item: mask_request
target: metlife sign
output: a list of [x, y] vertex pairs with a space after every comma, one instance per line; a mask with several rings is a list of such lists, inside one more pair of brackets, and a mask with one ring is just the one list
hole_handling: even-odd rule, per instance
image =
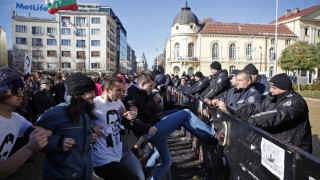
[[46, 11], [47, 13], [48, 9], [45, 5], [35, 4], [31, 4], [27, 5], [22, 3], [18, 3], [17, 1], [16, 6], [16, 8], [14, 9], [21, 10], [25, 10], [40, 11]]

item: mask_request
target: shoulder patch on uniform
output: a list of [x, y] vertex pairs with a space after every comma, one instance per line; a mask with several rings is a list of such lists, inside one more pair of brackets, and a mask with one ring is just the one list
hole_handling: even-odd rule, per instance
[[250, 103], [254, 103], [255, 101], [255, 97], [254, 96], [250, 96], [248, 99], [249, 104]]
[[289, 100], [282, 105], [284, 106], [289, 106], [287, 107], [291, 106], [292, 102], [292, 100]]
[[255, 92], [256, 90], [252, 88], [250, 88], [250, 90], [251, 92]]
[[199, 86], [203, 83], [200, 81], [199, 84]]
[[221, 78], [219, 78], [217, 82], [218, 83], [222, 82], [221, 81]]
[[291, 94], [287, 95], [287, 97], [292, 97], [293, 95], [294, 94]]
[[268, 95], [269, 92], [267, 91], [262, 94], [264, 95]]
[[240, 100], [236, 103], [238, 104], [242, 104], [244, 101], [245, 100]]

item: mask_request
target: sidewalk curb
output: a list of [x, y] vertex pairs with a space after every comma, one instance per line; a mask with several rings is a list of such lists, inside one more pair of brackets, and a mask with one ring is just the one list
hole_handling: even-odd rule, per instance
[[309, 100], [316, 101], [320, 102], [320, 99], [316, 99], [312, 98], [302, 97], [306, 100]]

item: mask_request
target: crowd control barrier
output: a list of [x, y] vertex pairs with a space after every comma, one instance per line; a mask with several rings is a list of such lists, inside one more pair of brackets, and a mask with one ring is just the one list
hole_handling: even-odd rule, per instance
[[202, 120], [206, 123], [214, 125], [215, 129], [219, 132], [218, 137], [224, 139], [219, 145], [215, 146], [203, 144], [196, 138], [186, 131], [186, 135], [189, 139], [193, 149], [199, 157], [199, 161], [201, 161], [208, 174], [209, 179], [220, 180], [228, 179], [237, 180], [249, 180], [253, 179], [266, 180], [286, 179], [287, 180], [320, 180], [320, 159], [290, 144], [275, 138], [267, 132], [254, 126], [250, 125], [231, 115], [220, 111], [216, 108], [208, 105], [201, 100], [197, 100], [191, 95], [183, 94], [171, 87], [167, 87], [166, 91], [164, 94], [164, 99], [189, 105], [192, 111]]

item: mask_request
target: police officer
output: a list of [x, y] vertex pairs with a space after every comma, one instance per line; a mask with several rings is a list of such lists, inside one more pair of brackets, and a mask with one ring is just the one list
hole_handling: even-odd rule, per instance
[[[309, 153], [312, 153], [312, 141], [311, 130], [308, 113], [309, 111], [306, 102], [301, 95], [295, 92], [292, 87], [292, 83], [289, 77], [284, 73], [275, 76], [271, 78], [270, 83], [271, 88], [269, 93], [264, 100], [260, 103], [244, 107], [236, 111], [230, 111], [240, 117], [244, 121], [261, 128], [274, 135], [274, 137], [278, 138], [286, 142], [294, 145]], [[225, 110], [224, 107], [220, 109]]]
[[174, 78], [174, 86], [175, 88], [179, 87], [179, 86], [181, 82], [178, 75], [175, 75]]
[[178, 87], [177, 90], [178, 88], [178, 90], [183, 92], [184, 90], [185, 92], [188, 87], [186, 82], [186, 78], [184, 77], [181, 78], [181, 83]]
[[252, 79], [253, 83], [252, 84], [260, 93], [263, 99], [269, 92], [270, 86], [270, 85], [266, 78], [259, 75], [258, 74], [258, 70], [253, 64], [249, 64], [244, 67], [244, 70], [250, 72], [252, 75]]
[[186, 93], [194, 95], [196, 94], [200, 94], [208, 87], [210, 82], [209, 81], [207, 78], [203, 76], [203, 74], [199, 71], [195, 73], [195, 84], [188, 88], [186, 92]]
[[227, 78], [228, 74], [226, 70], [222, 70], [221, 68], [221, 64], [217, 61], [213, 61], [210, 66], [211, 72], [213, 76], [210, 82], [210, 86], [206, 88], [204, 92], [201, 94], [201, 98], [207, 100], [211, 99], [221, 93], [225, 90], [228, 84], [228, 82]]
[[258, 92], [254, 86], [251, 86], [252, 82], [251, 74], [249, 72], [245, 71], [241, 71], [237, 74], [236, 79], [236, 87], [234, 87], [227, 91], [227, 93], [225, 97], [219, 102], [219, 99], [215, 99], [212, 101], [212, 105], [217, 106], [219, 103], [219, 108], [220, 107], [224, 109], [227, 106], [229, 108], [236, 110], [247, 105], [252, 104], [258, 102], [260, 102], [261, 97], [259, 92]]

